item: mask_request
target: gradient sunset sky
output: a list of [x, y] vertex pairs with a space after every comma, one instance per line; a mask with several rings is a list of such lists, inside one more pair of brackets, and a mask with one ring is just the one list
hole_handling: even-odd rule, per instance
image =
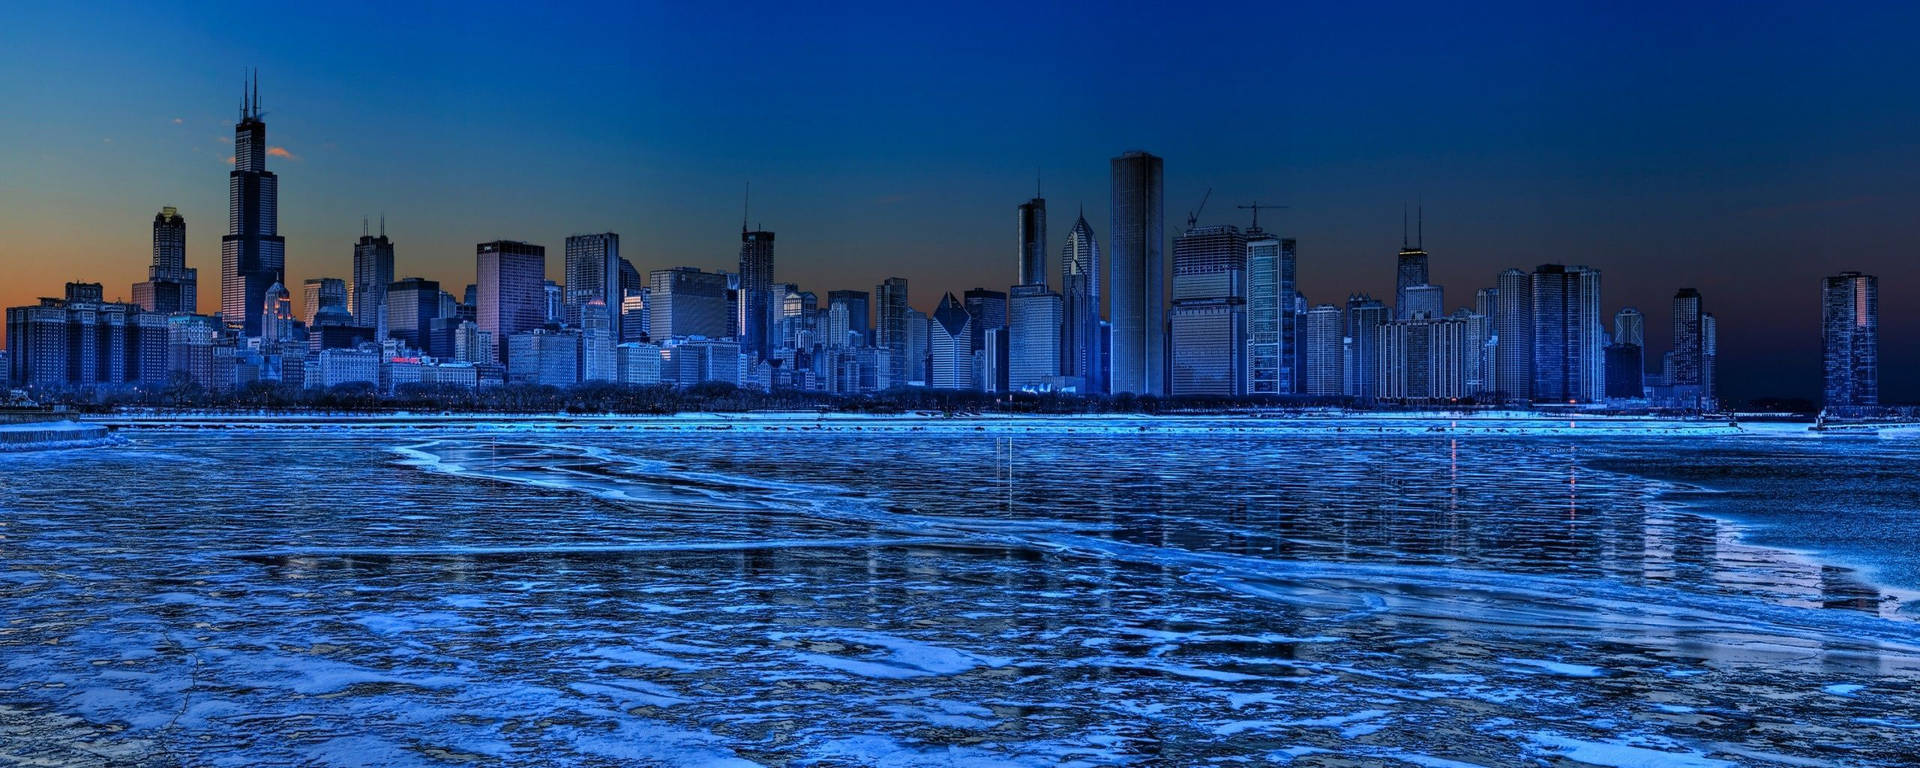
[[1004, 290], [1015, 274], [1014, 207], [1044, 185], [1054, 255], [1081, 205], [1105, 248], [1109, 230], [1107, 158], [1133, 148], [1164, 156], [1169, 236], [1212, 187], [1202, 223], [1248, 224], [1243, 202], [1289, 204], [1262, 224], [1300, 242], [1299, 284], [1311, 302], [1342, 302], [1351, 291], [1390, 298], [1403, 204], [1425, 203], [1425, 243], [1450, 307], [1465, 304], [1503, 268], [1557, 262], [1603, 269], [1606, 313], [1631, 305], [1647, 312], [1650, 362], [1669, 344], [1668, 302], [1676, 287], [1696, 286], [1719, 319], [1722, 394], [1818, 396], [1820, 276], [1848, 268], [1881, 276], [1883, 398], [1920, 400], [1920, 224], [1920, 54], [1917, 4], [1724, 3], [1456, 4], [870, 4], [419, 4], [400, 1], [285, 8], [269, 3], [9, 4], [0, 56], [0, 305], [28, 304], [71, 280], [102, 282], [114, 298], [145, 277], [153, 213], [172, 204], [188, 219], [189, 265], [199, 268], [201, 310], [215, 310], [230, 144], [245, 67], [258, 67], [279, 192], [290, 288], [309, 276], [346, 277], [363, 216], [386, 215], [401, 275], [436, 279], [456, 295], [474, 278], [473, 243], [503, 237], [545, 244], [556, 280], [566, 234], [612, 230], [641, 271], [682, 264], [734, 269], [744, 183], [753, 182], [752, 221], [778, 233], [776, 279], [822, 293], [904, 275], [919, 309], [976, 284]]

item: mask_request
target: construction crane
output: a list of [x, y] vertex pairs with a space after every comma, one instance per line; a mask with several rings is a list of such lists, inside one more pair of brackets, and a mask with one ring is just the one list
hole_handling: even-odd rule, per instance
[[1206, 191], [1201, 202], [1197, 208], [1189, 213], [1189, 217], [1187, 223], [1187, 229], [1191, 230], [1196, 227], [1198, 213], [1203, 212], [1205, 206], [1211, 194], [1211, 186]]
[[1252, 229], [1259, 229], [1258, 218], [1259, 210], [1264, 209], [1283, 209], [1290, 208], [1290, 206], [1278, 205], [1266, 205], [1260, 204], [1257, 200], [1252, 203], [1247, 205], [1238, 205], [1237, 208], [1242, 209], [1251, 209], [1253, 213]]

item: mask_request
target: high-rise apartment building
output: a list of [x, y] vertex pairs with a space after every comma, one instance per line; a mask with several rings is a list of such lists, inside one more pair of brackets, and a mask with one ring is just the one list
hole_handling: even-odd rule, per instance
[[1369, 403], [1380, 397], [1379, 382], [1380, 337], [1377, 330], [1390, 320], [1389, 310], [1383, 303], [1363, 293], [1350, 296], [1347, 301], [1344, 364], [1344, 393], [1359, 403]]
[[1540, 265], [1531, 276], [1533, 400], [1537, 402], [1597, 402], [1605, 398], [1603, 327], [1600, 315], [1600, 272], [1584, 266]]
[[1878, 406], [1877, 277], [1852, 270], [1824, 278], [1822, 301], [1823, 379], [1823, 404], [1827, 407]]
[[1320, 304], [1309, 309], [1305, 316], [1305, 394], [1326, 397], [1343, 395], [1344, 370], [1342, 313], [1340, 307], [1332, 304]]
[[1379, 337], [1377, 364], [1378, 398], [1389, 401], [1436, 403], [1451, 402], [1469, 396], [1467, 381], [1468, 355], [1468, 318], [1464, 316], [1430, 317], [1423, 311], [1416, 311], [1410, 319], [1389, 321], [1375, 329]]
[[1494, 326], [1496, 335], [1495, 396], [1500, 400], [1525, 402], [1533, 398], [1533, 292], [1531, 275], [1519, 269], [1508, 269], [1498, 275], [1496, 285], [1496, 311], [1494, 315]]
[[1298, 391], [1295, 366], [1297, 328], [1295, 273], [1296, 267], [1296, 240], [1261, 236], [1250, 239], [1247, 245], [1247, 315], [1249, 346], [1247, 392], [1256, 395], [1284, 395]]

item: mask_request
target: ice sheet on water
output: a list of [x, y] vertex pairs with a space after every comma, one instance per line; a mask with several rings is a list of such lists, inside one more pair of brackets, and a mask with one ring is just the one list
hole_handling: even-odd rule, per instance
[[[1665, 485], [1585, 468], [1583, 453], [1563, 453], [1577, 485], [1539, 460], [1572, 444], [1438, 438], [985, 436], [579, 432], [397, 434], [146, 435], [128, 453], [10, 477], [6, 561], [0, 600], [22, 622], [0, 629], [0, 690], [35, 710], [0, 720], [0, 761], [78, 739], [148, 755], [154, 740], [218, 744], [208, 762], [297, 763], [350, 736], [445, 762], [759, 763], [789, 765], [1201, 764], [1272, 760], [1318, 751], [1359, 764], [1512, 766], [1568, 755], [1741, 762], [1748, 751], [1804, 760], [1842, 746], [1857, 765], [1898, 765], [1920, 736], [1916, 706], [1897, 695], [1920, 678], [1920, 634], [1864, 609], [1815, 609], [1807, 597], [1831, 593], [1830, 574], [1740, 543], [1725, 527], [1660, 501]], [[232, 462], [265, 452], [290, 459], [256, 469], [277, 495], [232, 490]], [[151, 448], [182, 459], [160, 478], [130, 455]], [[1753, 702], [1791, 710], [1808, 728], [1778, 731]], [[1844, 697], [1824, 687], [1863, 685]]]

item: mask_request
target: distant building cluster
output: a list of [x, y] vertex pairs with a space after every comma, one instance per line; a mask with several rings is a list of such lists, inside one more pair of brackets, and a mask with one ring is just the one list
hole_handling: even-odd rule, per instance
[[[153, 220], [152, 265], [129, 303], [107, 302], [98, 283], [69, 283], [64, 297], [8, 309], [4, 369], [10, 386], [35, 390], [196, 385], [218, 394], [263, 381], [298, 387], [364, 386], [388, 394], [409, 383], [470, 388], [512, 383], [563, 386], [594, 382], [690, 387], [713, 381], [751, 389], [856, 394], [907, 386], [980, 391], [1315, 399], [1361, 404], [1514, 403], [1540, 405], [1632, 404], [1695, 411], [1716, 409], [1717, 326], [1697, 290], [1682, 287], [1672, 298], [1671, 348], [1648, 375], [1644, 316], [1632, 306], [1604, 314], [1599, 269], [1553, 264], [1504, 271], [1450, 312], [1442, 286], [1432, 284], [1423, 237], [1406, 237], [1396, 257], [1393, 305], [1356, 293], [1339, 303], [1310, 304], [1296, 282], [1298, 242], [1261, 229], [1255, 202], [1251, 227], [1199, 223], [1196, 210], [1165, 253], [1163, 159], [1137, 150], [1111, 159], [1110, 235], [1105, 250], [1081, 211], [1058, 252], [1058, 280], [1048, 270], [1047, 201], [1039, 195], [1016, 206], [1015, 283], [942, 295], [931, 315], [911, 307], [907, 278], [887, 277], [871, 289], [815, 292], [776, 280], [775, 233], [742, 225], [737, 272], [709, 272], [685, 265], [642, 272], [621, 255], [618, 233], [569, 235], [564, 242], [564, 284], [548, 281], [545, 246], [505, 239], [476, 245], [473, 281], [457, 296], [432, 279], [399, 276], [384, 220], [353, 243], [349, 276], [305, 280], [302, 316], [294, 317], [277, 220], [277, 178], [266, 167], [266, 132], [255, 85], [242, 101], [229, 184], [229, 231], [221, 238], [220, 313], [196, 315], [197, 270], [186, 266], [186, 219], [168, 206]], [[1877, 405], [1877, 281], [1849, 271], [1823, 280], [1824, 399], [1829, 406]]]

